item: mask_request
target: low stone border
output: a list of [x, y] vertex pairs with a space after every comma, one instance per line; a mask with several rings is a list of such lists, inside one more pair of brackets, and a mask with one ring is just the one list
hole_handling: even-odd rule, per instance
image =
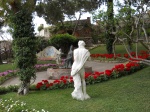
[[124, 63], [128, 61], [122, 61], [124, 60], [120, 61], [116, 61], [118, 60], [114, 61], [104, 60], [93, 60], [93, 59], [91, 60], [97, 62], [110, 63]]

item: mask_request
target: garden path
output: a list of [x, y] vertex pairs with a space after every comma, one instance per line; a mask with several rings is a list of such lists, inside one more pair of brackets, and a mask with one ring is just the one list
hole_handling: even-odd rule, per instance
[[[102, 72], [106, 70], [106, 69], [110, 69], [114, 67], [114, 65], [118, 64], [120, 63], [107, 63], [95, 61], [87, 61], [85, 65], [85, 66], [92, 67], [93, 72], [94, 71], [98, 71]], [[42, 71], [44, 72], [37, 72], [36, 75], [36, 79], [34, 83], [32, 84], [35, 84], [43, 80], [47, 80], [51, 81], [53, 80], [49, 80], [48, 76], [46, 71]], [[12, 78], [6, 81], [2, 84], [0, 86], [5, 86], [3, 87], [11, 85], [16, 85], [20, 84], [19, 78], [17, 77], [13, 77], [15, 78]], [[34, 80], [30, 81], [33, 82], [33, 81]]]

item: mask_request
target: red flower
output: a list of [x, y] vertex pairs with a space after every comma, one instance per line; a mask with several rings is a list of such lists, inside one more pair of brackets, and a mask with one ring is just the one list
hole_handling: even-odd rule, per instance
[[45, 83], [43, 84], [47, 84], [48, 82], [48, 80], [43, 80], [41, 81]]
[[96, 79], [97, 79], [98, 76], [97, 75], [93, 75], [93, 78]]
[[130, 68], [126, 68], [126, 71], [130, 71]]
[[64, 76], [62, 76], [61, 75], [60, 80], [62, 80], [66, 77]]
[[70, 79], [70, 83], [73, 83], [73, 81], [74, 80]]
[[104, 74], [104, 72], [100, 72], [96, 71], [93, 73], [98, 76], [101, 76], [99, 75]]
[[59, 85], [60, 81], [61, 80], [54, 80], [53, 84], [54, 83], [58, 83]]
[[65, 79], [63, 80], [62, 80], [65, 85], [67, 82], [67, 80]]
[[50, 82], [49, 87], [54, 85], [52, 84], [54, 83], [51, 83]]
[[89, 77], [91, 74], [92, 73], [89, 73], [85, 72], [85, 79]]
[[129, 53], [133, 56], [135, 56], [136, 53], [134, 52]]
[[40, 89], [40, 88], [43, 84], [44, 83], [41, 82], [37, 83], [36, 88], [39, 89]]
[[[123, 71], [125, 67], [124, 66], [123, 64], [118, 64], [120, 65], [115, 65], [115, 66], [114, 70], [115, 69], [118, 71]], [[112, 68], [112, 70], [113, 70], [113, 69]]]
[[48, 82], [46, 85], [47, 89], [49, 86]]
[[130, 56], [128, 54], [124, 54], [124, 57], [127, 58]]
[[112, 70], [105, 70], [105, 74], [108, 76], [111, 76]]
[[68, 76], [65, 76], [66, 79], [68, 79]]

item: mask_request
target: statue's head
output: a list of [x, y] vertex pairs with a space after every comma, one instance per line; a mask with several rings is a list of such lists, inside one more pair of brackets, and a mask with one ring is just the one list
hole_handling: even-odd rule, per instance
[[78, 44], [79, 47], [83, 46], [84, 47], [86, 45], [84, 41], [82, 40], [81, 39], [78, 43]]

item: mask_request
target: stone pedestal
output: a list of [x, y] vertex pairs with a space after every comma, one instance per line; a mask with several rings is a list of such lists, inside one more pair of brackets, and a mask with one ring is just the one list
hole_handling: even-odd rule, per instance
[[[71, 69], [59, 68], [58, 69], [48, 68], [47, 70], [47, 74], [49, 77], [49, 79], [60, 79], [61, 76], [72, 76], [70, 75], [71, 73]], [[92, 67], [89, 67], [85, 66], [85, 72], [90, 72], [91, 74], [92, 70]]]
[[59, 68], [59, 69], [48, 68], [47, 71], [47, 73], [49, 77], [49, 79], [60, 79], [61, 76], [70, 76], [71, 70], [72, 69], [63, 69]]
[[92, 67], [85, 66], [85, 72], [92, 73], [93, 71], [92, 72]]

